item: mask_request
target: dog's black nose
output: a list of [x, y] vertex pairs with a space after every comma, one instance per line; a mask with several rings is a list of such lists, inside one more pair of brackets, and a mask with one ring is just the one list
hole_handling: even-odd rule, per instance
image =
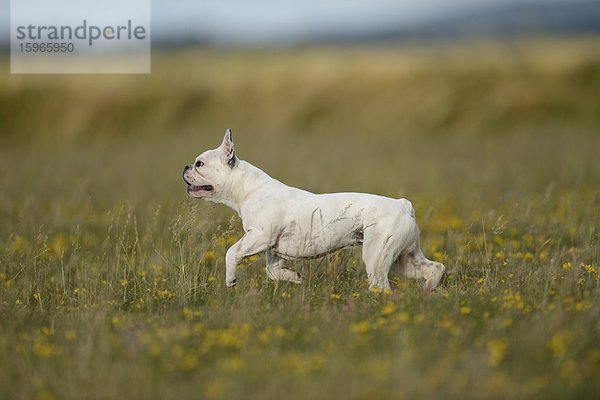
[[184, 168], [182, 175], [182, 179], [183, 179], [185, 183], [189, 185], [189, 184], [186, 179], [185, 176], [186, 172], [192, 168], [188, 165], [187, 164]]

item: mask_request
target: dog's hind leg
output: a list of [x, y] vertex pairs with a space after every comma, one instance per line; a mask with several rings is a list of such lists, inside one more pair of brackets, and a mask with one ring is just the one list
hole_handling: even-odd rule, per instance
[[266, 268], [267, 276], [271, 279], [275, 281], [287, 281], [295, 283], [301, 283], [302, 281], [301, 276], [296, 272], [285, 267], [284, 264], [284, 259], [274, 254], [271, 249], [268, 249], [265, 254], [266, 262]]
[[362, 252], [363, 260], [365, 264], [369, 283], [369, 289], [390, 289], [388, 274], [395, 257], [394, 248], [395, 242], [391, 236], [387, 237], [383, 237], [373, 230], [373, 226], [370, 233], [365, 235]]

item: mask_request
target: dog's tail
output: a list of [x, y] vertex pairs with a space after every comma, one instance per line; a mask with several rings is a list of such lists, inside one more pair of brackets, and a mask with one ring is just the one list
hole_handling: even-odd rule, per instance
[[404, 198], [398, 198], [397, 200], [398, 202], [407, 214], [410, 215], [414, 220], [415, 216], [415, 213], [414, 208], [411, 202], [408, 200]]

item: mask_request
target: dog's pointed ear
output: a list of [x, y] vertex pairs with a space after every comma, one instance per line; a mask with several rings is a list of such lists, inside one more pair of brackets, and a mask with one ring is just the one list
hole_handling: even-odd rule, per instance
[[231, 168], [235, 167], [237, 163], [237, 157], [235, 152], [232, 134], [231, 129], [227, 129], [222, 143], [220, 147], [221, 151], [221, 156], [224, 162], [228, 164]]

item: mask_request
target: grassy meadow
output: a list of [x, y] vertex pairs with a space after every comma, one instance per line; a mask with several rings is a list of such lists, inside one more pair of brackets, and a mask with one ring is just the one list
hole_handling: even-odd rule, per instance
[[[7, 58], [0, 62], [0, 269], [0, 399], [321, 399], [508, 398], [600, 398], [600, 40], [552, 40], [358, 48], [303, 48], [275, 51], [182, 50], [153, 53], [152, 75], [9, 75]], [[415, 207], [426, 256], [445, 263], [451, 272], [428, 298], [423, 296], [421, 282], [394, 277], [390, 293], [369, 292], [359, 249], [338, 252], [324, 258], [291, 264], [306, 278], [302, 285], [269, 282], [264, 270], [264, 255], [247, 258], [240, 269], [237, 288], [224, 286], [224, 257], [227, 247], [243, 235], [239, 218], [231, 209], [188, 198], [180, 172], [200, 151], [218, 146], [227, 127], [232, 128], [238, 155], [288, 184], [319, 192], [364, 191], [411, 199]]]

